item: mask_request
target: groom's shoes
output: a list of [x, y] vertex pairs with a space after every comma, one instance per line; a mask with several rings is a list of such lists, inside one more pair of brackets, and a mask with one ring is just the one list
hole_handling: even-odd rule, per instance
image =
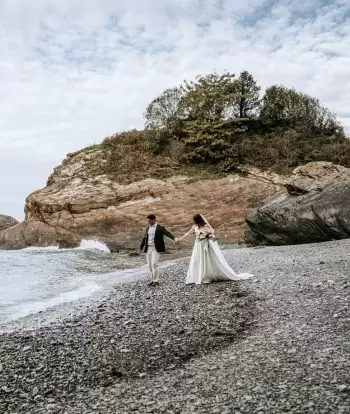
[[151, 287], [155, 286], [159, 286], [159, 282], [154, 282], [152, 281], [147, 284], [147, 285]]

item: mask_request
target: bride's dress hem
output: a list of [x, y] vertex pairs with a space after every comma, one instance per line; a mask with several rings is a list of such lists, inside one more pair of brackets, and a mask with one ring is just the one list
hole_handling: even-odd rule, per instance
[[231, 268], [227, 262], [216, 240], [212, 240], [210, 239], [199, 240], [197, 239], [194, 246], [188, 271], [186, 281], [186, 285], [195, 284], [208, 284], [213, 282], [234, 281], [247, 280], [253, 277], [253, 274], [247, 273], [236, 274]]

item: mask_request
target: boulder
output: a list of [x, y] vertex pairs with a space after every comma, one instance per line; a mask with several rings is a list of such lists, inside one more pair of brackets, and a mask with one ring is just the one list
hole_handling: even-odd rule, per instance
[[320, 242], [348, 238], [350, 237], [350, 169], [326, 162], [317, 162], [296, 168], [290, 178], [285, 184], [286, 193], [266, 199], [261, 207], [251, 212], [246, 219], [247, 227], [245, 235], [248, 242], [254, 245], [283, 245]]
[[58, 227], [52, 227], [41, 221], [37, 220], [28, 220], [20, 223], [10, 228], [0, 231], [0, 249], [11, 250], [18, 249], [22, 249], [29, 246], [38, 246], [45, 247], [49, 246], [72, 247], [79, 245], [79, 239], [72, 233]]
[[18, 224], [18, 221], [12, 217], [10, 216], [4, 215], [0, 215], [0, 231], [10, 228]]

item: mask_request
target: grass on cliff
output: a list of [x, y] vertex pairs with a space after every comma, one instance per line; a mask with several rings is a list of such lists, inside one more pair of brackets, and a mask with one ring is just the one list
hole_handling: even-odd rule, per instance
[[193, 177], [193, 179], [212, 179], [223, 175], [213, 166], [192, 165], [181, 162], [181, 155], [171, 151], [158, 155], [154, 153], [152, 133], [148, 131], [141, 131], [133, 130], [119, 133], [105, 139], [101, 146], [105, 153], [105, 163], [103, 167], [103, 172], [120, 183], [127, 184], [148, 178], [164, 179], [176, 175], [184, 175]]
[[292, 130], [280, 130], [276, 131], [247, 133], [233, 132], [229, 140], [230, 144], [221, 155], [219, 161], [196, 162], [190, 161], [187, 156], [188, 150], [184, 144], [178, 141], [170, 142], [160, 153], [155, 149], [153, 132], [145, 130], [139, 131], [133, 130], [119, 133], [105, 139], [99, 148], [103, 150], [104, 156], [104, 163], [100, 165], [100, 173], [104, 173], [120, 183], [126, 184], [147, 178], [164, 179], [176, 175], [183, 175], [190, 176], [194, 179], [209, 179], [218, 178], [230, 172], [235, 172], [241, 166], [257, 167], [263, 170], [270, 170], [283, 174], [288, 174], [297, 166], [313, 161], [330, 161], [334, 163], [350, 167], [350, 140], [331, 136], [313, 135], [307, 136]]

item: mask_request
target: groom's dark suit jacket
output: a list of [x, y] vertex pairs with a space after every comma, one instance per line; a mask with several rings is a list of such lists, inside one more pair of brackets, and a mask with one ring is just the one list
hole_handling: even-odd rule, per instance
[[[165, 246], [164, 237], [165, 236], [173, 240], [175, 239], [175, 236], [171, 233], [165, 229], [166, 228], [162, 226], [158, 224], [157, 224], [154, 241], [156, 251], [159, 253], [165, 252], [166, 250]], [[148, 229], [150, 228], [147, 228], [143, 239], [140, 246], [140, 250], [142, 250], [146, 253], [147, 252], [148, 244]]]

